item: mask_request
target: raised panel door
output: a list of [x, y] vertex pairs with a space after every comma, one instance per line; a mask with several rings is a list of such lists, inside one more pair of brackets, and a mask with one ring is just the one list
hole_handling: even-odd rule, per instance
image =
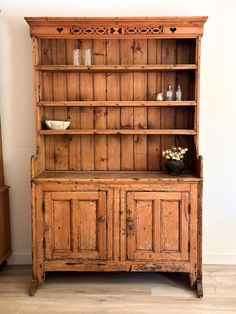
[[45, 192], [45, 255], [47, 259], [62, 258], [77, 258], [100, 259], [106, 259], [106, 239], [107, 235], [106, 220], [106, 192], [91, 191], [81, 192]]
[[126, 217], [127, 223], [127, 256], [129, 260], [180, 260], [185, 261], [189, 259], [189, 254], [188, 249], [190, 236], [189, 231], [190, 216], [189, 213], [189, 192], [127, 192], [127, 199]]

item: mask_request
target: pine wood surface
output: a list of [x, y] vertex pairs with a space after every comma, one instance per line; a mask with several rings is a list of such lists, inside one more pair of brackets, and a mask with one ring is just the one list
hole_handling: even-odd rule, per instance
[[[46, 271], [87, 271], [164, 272], [188, 272], [191, 286], [196, 288], [198, 297], [202, 297], [201, 236], [202, 159], [198, 153], [200, 57], [200, 42], [206, 17], [169, 17], [145, 18], [27, 18], [33, 42], [33, 57], [35, 88], [36, 128], [36, 154], [32, 159], [32, 229], [33, 277], [30, 294], [34, 295], [38, 287], [44, 283]], [[185, 158], [186, 170], [182, 176], [172, 177], [164, 172], [166, 166], [161, 152], [173, 145], [189, 147]], [[154, 94], [161, 91], [165, 95], [169, 84], [174, 90], [179, 83], [183, 92], [182, 101], [153, 101]], [[92, 66], [73, 66], [73, 49], [92, 49]], [[48, 130], [44, 120], [70, 120], [71, 124], [66, 131]]]
[[189, 70], [193, 70], [197, 69], [197, 65], [186, 64], [188, 65], [180, 64], [176, 65], [172, 64], [168, 65], [169, 64], [161, 65], [144, 65], [140, 64], [142, 65], [105, 65], [107, 66], [99, 65], [84, 66], [54, 65], [40, 65], [36, 66], [36, 70], [45, 71], [55, 71], [59, 72], [62, 71], [71, 72], [69, 71], [76, 72], [111, 72], [123, 72], [132, 71], [134, 72], [141, 71], [141, 72], [162, 70], [163, 71], [168, 71]]
[[69, 130], [42, 130], [38, 132], [41, 135], [54, 135], [59, 134], [57, 135], [64, 134], [139, 134], [143, 135], [148, 134], [164, 134], [169, 135], [169, 134], [190, 135], [194, 135], [197, 133], [193, 130], [187, 130], [175, 129], [171, 130], [167, 129], [162, 130], [152, 129], [140, 129], [142, 130], [134, 129], [130, 130], [124, 129], [87, 129], [75, 130], [71, 129]]
[[40, 106], [47, 107], [58, 107], [62, 106], [73, 107], [80, 107], [84, 106], [101, 107], [99, 106], [106, 107], [110, 107], [117, 106], [126, 107], [145, 106], [149, 107], [170, 106], [196, 106], [197, 104], [196, 102], [192, 101], [139, 101], [41, 101], [37, 104]]
[[[39, 197], [33, 200], [33, 222], [34, 228], [33, 259], [38, 258], [34, 264], [40, 268], [32, 274], [40, 286], [44, 281], [44, 271], [65, 271], [71, 270], [78, 271], [183, 271], [191, 274], [191, 284], [195, 285], [198, 274], [195, 266], [199, 252], [196, 251], [197, 241], [196, 225], [197, 219], [197, 182], [190, 183], [178, 182], [165, 184], [157, 183], [150, 184], [151, 181], [137, 183], [107, 182], [99, 183], [95, 180], [76, 184], [74, 180], [70, 178], [64, 185], [62, 180], [48, 182], [44, 182], [42, 186], [38, 184], [33, 184], [33, 190]], [[153, 236], [146, 238], [147, 248], [137, 247], [138, 257], [134, 255], [133, 236], [136, 231], [136, 236], [146, 237], [148, 228]], [[138, 197], [136, 214], [133, 218], [135, 209], [130, 201], [130, 193]], [[80, 249], [79, 243], [96, 243], [94, 247], [86, 246]], [[114, 206], [114, 199], [117, 194], [121, 201], [120, 206]], [[150, 213], [150, 219], [147, 218], [145, 213], [149, 206], [154, 206]], [[113, 252], [118, 251], [118, 260], [113, 262]], [[86, 230], [78, 238], [79, 230]], [[158, 246], [154, 244], [160, 241], [160, 231], [162, 239]], [[32, 284], [31, 293], [34, 294], [35, 289]], [[113, 242], [113, 238], [119, 238], [118, 242]], [[191, 222], [191, 228], [186, 226]], [[102, 256], [101, 250], [106, 250]], [[45, 258], [42, 252], [46, 252]], [[83, 258], [87, 258], [86, 264]], [[150, 221], [155, 222], [150, 225]], [[139, 229], [140, 222], [142, 227]], [[182, 244], [177, 246], [176, 243]]]
[[176, 274], [141, 273], [137, 274], [131, 273], [68, 273], [64, 274], [60, 273], [52, 273], [48, 274], [46, 283], [41, 288], [34, 298], [29, 298], [28, 293], [29, 283], [31, 275], [31, 266], [8, 266], [5, 271], [0, 273], [0, 314], [14, 314], [19, 313], [23, 314], [60, 313], [85, 313], [108, 314], [112, 313], [121, 314], [123, 313], [130, 314], [138, 313], [143, 314], [159, 313], [168, 314], [180, 314], [184, 313], [191, 314], [232, 314], [236, 312], [236, 266], [232, 265], [204, 265], [203, 270], [203, 278], [205, 297], [200, 300], [195, 298], [195, 292], [188, 287], [188, 279], [184, 275]]
[[203, 16], [201, 17], [135, 17], [113, 18], [109, 17], [99, 18], [57, 18], [45, 17], [39, 18], [31, 17], [25, 18], [30, 27], [30, 32], [32, 36], [48, 38], [58, 37], [71, 39], [72, 38], [113, 38], [128, 39], [129, 37], [139, 39], [144, 37], [149, 38], [179, 38], [183, 37], [188, 38], [196, 38], [196, 36], [202, 36], [203, 32], [203, 26], [207, 19], [208, 18]]
[[[91, 73], [83, 67], [86, 70], [82, 73], [58, 72], [43, 72], [41, 76], [43, 88], [41, 102], [53, 101], [53, 103], [76, 100], [83, 106], [76, 109], [66, 108], [62, 109], [45, 106], [41, 112], [42, 128], [44, 128], [44, 119], [70, 119], [71, 123], [69, 130], [60, 133], [79, 135], [70, 137], [58, 137], [59, 132], [48, 130], [39, 130], [39, 134], [56, 134], [58, 138], [52, 137], [44, 140], [45, 146], [45, 165], [47, 170], [165, 170], [165, 165], [161, 159], [161, 150], [169, 145], [178, 144], [192, 146], [193, 139], [187, 139], [184, 135], [195, 135], [194, 124], [190, 118], [194, 111], [190, 109], [185, 110], [181, 104], [194, 102], [194, 71], [190, 70], [179, 73], [175, 72], [151, 73], [137, 73], [105, 73], [99, 72]], [[194, 61], [195, 42], [191, 39], [184, 40], [180, 39], [166, 40], [111, 40], [73, 40], [44, 39], [40, 41], [40, 52], [42, 67], [60, 63], [62, 68], [67, 69], [64, 63], [71, 64], [73, 51], [74, 48], [93, 48], [93, 66], [107, 68], [128, 63], [133, 67], [152, 67], [155, 62], [159, 68], [168, 67], [169, 62], [181, 64]], [[139, 103], [152, 101], [153, 93], [161, 89], [165, 91], [169, 83], [175, 84], [180, 82], [184, 87], [183, 102], [175, 103], [181, 107], [177, 110], [169, 108], [165, 109], [136, 108], [136, 106], [121, 110], [107, 107], [111, 102], [122, 101]], [[104, 100], [104, 107], [87, 109], [89, 101], [95, 102]], [[192, 168], [192, 148], [188, 153], [188, 167]], [[84, 160], [84, 156], [88, 156], [88, 151], [95, 153], [96, 157]], [[61, 46], [63, 58], [56, 55]], [[134, 137], [131, 128], [134, 128], [138, 135]], [[64, 115], [53, 114], [62, 110]], [[60, 75], [60, 81], [55, 79]], [[172, 51], [171, 57], [168, 51]], [[102, 129], [110, 129], [106, 132]], [[147, 137], [141, 134], [148, 134]], [[83, 121], [89, 117], [88, 121]], [[108, 134], [118, 134], [115, 136]], [[138, 130], [140, 127], [143, 131]]]
[[131, 23], [135, 22], [137, 24], [142, 23], [157, 22], [155, 21], [161, 22], [168, 25], [172, 24], [181, 25], [187, 25], [202, 26], [206, 21], [208, 17], [206, 16], [164, 16], [152, 17], [148, 16], [144, 17], [126, 16], [128, 17], [25, 17], [25, 19], [30, 26], [35, 25], [50, 25], [48, 24], [57, 25], [58, 22], [70, 25], [76, 21], [82, 24], [86, 25], [90, 22], [95, 24], [99, 23], [107, 23], [109, 24], [115, 22], [120, 22]]
[[111, 183], [116, 182], [144, 182], [149, 183], [161, 181], [174, 181], [172, 182], [184, 181], [189, 182], [194, 181], [198, 182], [202, 180], [192, 173], [184, 173], [177, 177], [173, 176], [169, 176], [166, 172], [162, 172], [150, 171], [149, 172], [139, 171], [132, 172], [128, 171], [105, 171], [107, 172], [99, 171], [63, 171], [59, 172], [51, 171], [45, 171], [38, 176], [33, 179], [33, 181], [59, 181], [57, 180], [66, 181], [70, 180], [79, 181], [86, 181], [90, 182], [99, 181], [105, 182], [106, 181]]

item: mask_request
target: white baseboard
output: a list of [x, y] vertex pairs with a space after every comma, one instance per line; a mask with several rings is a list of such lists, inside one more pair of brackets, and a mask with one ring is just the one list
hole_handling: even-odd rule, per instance
[[32, 258], [30, 253], [12, 253], [8, 260], [8, 264], [11, 265], [31, 265], [32, 263]]
[[[236, 264], [236, 254], [225, 254], [211, 253], [209, 254], [205, 254], [203, 257], [203, 264]], [[13, 253], [10, 257], [8, 261], [9, 264], [12, 265], [30, 265], [32, 262], [31, 254], [29, 253]]]
[[223, 254], [215, 253], [211, 253], [209, 254], [204, 254], [203, 257], [203, 264], [236, 264], [236, 253], [230, 254]]

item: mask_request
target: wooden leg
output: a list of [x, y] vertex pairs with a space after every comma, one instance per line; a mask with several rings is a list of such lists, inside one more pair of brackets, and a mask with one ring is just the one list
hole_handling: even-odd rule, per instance
[[202, 277], [201, 273], [199, 274], [198, 274], [194, 272], [193, 273], [189, 273], [190, 283], [191, 288], [196, 288], [197, 296], [200, 298], [204, 297], [203, 296], [203, 292]]
[[200, 280], [198, 279], [196, 283], [197, 296], [200, 298], [204, 297], [203, 296], [203, 291], [202, 280]]
[[30, 296], [34, 296], [37, 290], [37, 289], [39, 286], [38, 282], [36, 280], [32, 280], [30, 289], [29, 294]]
[[6, 268], [7, 264], [7, 260], [4, 260], [0, 265], [0, 271], [2, 271]]
[[190, 283], [191, 288], [194, 288], [196, 286], [197, 276], [196, 272], [192, 272], [194, 273], [189, 273], [189, 277]]
[[39, 273], [34, 274], [33, 272], [33, 275], [30, 290], [29, 292], [30, 296], [34, 296], [34, 295], [39, 287], [44, 283], [45, 279], [45, 272], [42, 272], [42, 271], [38, 274]]

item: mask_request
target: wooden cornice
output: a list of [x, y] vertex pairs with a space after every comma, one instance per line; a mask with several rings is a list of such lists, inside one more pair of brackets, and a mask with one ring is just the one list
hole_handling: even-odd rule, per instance
[[207, 19], [207, 16], [193, 17], [163, 17], [158, 17], [26, 17], [25, 19], [30, 26], [30, 30], [31, 36], [42, 37], [78, 38], [126, 38], [129, 36], [140, 38], [171, 37], [194, 37], [201, 36], [203, 32], [203, 26]]

